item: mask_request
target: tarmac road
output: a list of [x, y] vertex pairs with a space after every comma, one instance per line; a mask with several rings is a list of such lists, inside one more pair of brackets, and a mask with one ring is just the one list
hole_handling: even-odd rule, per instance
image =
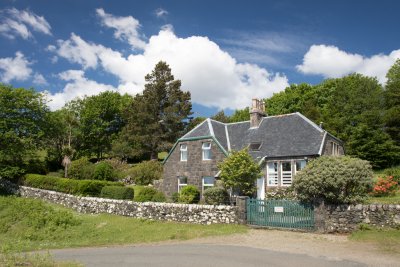
[[321, 266], [327, 267], [334, 266], [367, 266], [361, 263], [318, 256], [314, 257], [309, 255], [274, 251], [266, 249], [238, 246], [207, 244], [193, 244], [183, 243], [181, 244], [147, 245], [133, 246], [110, 247], [88, 248], [54, 250], [50, 251], [56, 260], [75, 260], [87, 266], [94, 266], [98, 267], [113, 266], [121, 267], [128, 266], [147, 266], [154, 267], [181, 266], [196, 267], [200, 266], [209, 267], [213, 266], [218, 267], [269, 266], [308, 266], [306, 267]]

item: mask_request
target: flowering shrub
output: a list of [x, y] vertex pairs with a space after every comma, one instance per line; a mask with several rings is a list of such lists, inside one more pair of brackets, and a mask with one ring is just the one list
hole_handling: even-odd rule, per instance
[[395, 194], [398, 188], [398, 183], [395, 181], [393, 176], [389, 176], [385, 178], [378, 178], [378, 179], [373, 188], [373, 190], [372, 194], [375, 196], [386, 196]]

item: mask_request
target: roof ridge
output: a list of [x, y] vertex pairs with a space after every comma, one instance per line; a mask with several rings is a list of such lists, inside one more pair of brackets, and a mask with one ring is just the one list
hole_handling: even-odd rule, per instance
[[192, 129], [184, 135], [180, 138], [183, 138], [187, 135], [191, 134], [193, 132], [207, 121], [206, 119], [197, 125]]
[[318, 130], [318, 131], [322, 133], [324, 130], [315, 123], [299, 112], [295, 112], [297, 113], [293, 113], [298, 115], [312, 126]]
[[205, 120], [207, 121], [210, 133], [210, 135], [215, 137], [214, 130], [212, 125], [211, 120], [212, 119], [208, 118]]

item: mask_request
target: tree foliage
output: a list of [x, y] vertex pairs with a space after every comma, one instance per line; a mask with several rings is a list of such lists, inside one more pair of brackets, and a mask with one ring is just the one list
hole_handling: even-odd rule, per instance
[[48, 126], [47, 119], [49, 112], [44, 95], [31, 89], [27, 90], [22, 88], [15, 88], [0, 83], [0, 175], [3, 169], [8, 168], [24, 168], [24, 162], [34, 155], [37, 149], [43, 148], [43, 143], [46, 132]]
[[253, 160], [246, 148], [239, 151], [232, 151], [228, 157], [222, 162], [217, 165], [220, 171], [220, 177], [225, 187], [231, 189], [231, 192], [237, 192], [247, 195], [251, 195], [256, 190], [255, 183], [257, 178], [261, 177], [261, 171], [260, 166]]
[[181, 80], [175, 80], [167, 63], [160, 61], [155, 67], [153, 71], [145, 77], [146, 83], [143, 93], [136, 95], [130, 106], [125, 111], [127, 123], [120, 137], [120, 140], [127, 140], [133, 146], [133, 151], [137, 154], [150, 154], [152, 159], [157, 159], [157, 153], [163, 151], [168, 150], [176, 140], [184, 132], [187, 119], [191, 112], [190, 93], [181, 91]]
[[385, 100], [386, 114], [385, 118], [386, 130], [391, 137], [396, 143], [400, 147], [400, 59], [398, 59], [394, 65], [390, 68], [386, 76], [387, 78], [387, 82], [385, 88]]
[[373, 174], [371, 166], [368, 162], [357, 158], [352, 158], [348, 156], [323, 156], [308, 163], [305, 168], [296, 174], [293, 184], [294, 189], [297, 194], [297, 198], [303, 201], [311, 202], [321, 200], [331, 203], [336, 204], [358, 203], [367, 197], [367, 195], [372, 189], [372, 183]]

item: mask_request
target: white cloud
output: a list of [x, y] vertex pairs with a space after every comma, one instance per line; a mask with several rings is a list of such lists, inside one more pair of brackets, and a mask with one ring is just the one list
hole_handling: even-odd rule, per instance
[[96, 9], [96, 12], [101, 21], [104, 26], [115, 29], [114, 33], [114, 37], [119, 40], [126, 41], [135, 49], [144, 49], [145, 43], [142, 39], [138, 31], [141, 25], [138, 20], [137, 20], [131, 16], [123, 17], [114, 16], [105, 12], [102, 8], [98, 8], [100, 9]]
[[269, 97], [275, 92], [279, 92], [289, 85], [285, 75], [272, 73], [256, 65], [245, 63], [238, 63], [231, 55], [224, 51], [215, 43], [206, 37], [194, 36], [186, 38], [180, 38], [175, 35], [171, 28], [165, 27], [156, 35], [152, 36], [143, 48], [143, 52], [139, 54], [132, 54], [126, 57], [119, 52], [99, 44], [89, 43], [73, 33], [68, 41], [59, 40], [57, 48], [53, 52], [71, 62], [80, 64], [84, 68], [96, 68], [100, 67], [105, 71], [114, 75], [119, 79], [120, 83], [116, 88], [122, 93], [129, 93], [133, 95], [143, 90], [145, 82], [144, 76], [152, 71], [156, 63], [162, 60], [169, 64], [176, 79], [180, 79], [182, 83], [182, 90], [187, 90], [191, 92], [193, 102], [210, 107], [227, 108], [242, 108], [247, 107], [253, 97]]
[[348, 53], [334, 46], [318, 45], [312, 45], [308, 51], [304, 56], [302, 65], [296, 66], [299, 71], [306, 74], [313, 74], [322, 75], [327, 78], [336, 78], [355, 72], [365, 75], [375, 77], [382, 83], [385, 83], [386, 79], [385, 75], [389, 69], [395, 62], [397, 58], [400, 58], [400, 49], [392, 51], [389, 55], [380, 54], [369, 57], [365, 57], [361, 55]]
[[45, 19], [43, 16], [39, 16], [32, 12], [28, 10], [20, 10], [13, 8], [9, 9], [1, 10], [0, 13], [3, 17], [0, 27], [0, 34], [8, 38], [13, 39], [17, 36], [19, 36], [24, 39], [32, 38], [32, 34], [28, 28], [30, 28], [35, 31], [40, 32], [44, 34], [51, 35], [51, 27], [49, 23]]
[[168, 15], [169, 12], [167, 10], [160, 8], [159, 8], [155, 10], [155, 13], [158, 18], [164, 17]]
[[47, 85], [48, 83], [47, 81], [42, 74], [36, 73], [35, 74], [33, 78], [33, 83], [39, 85]]
[[2, 82], [7, 83], [8, 83], [13, 80], [22, 81], [27, 80], [30, 76], [32, 72], [32, 69], [28, 66], [32, 64], [32, 63], [27, 60], [22, 53], [18, 51], [16, 53], [14, 58], [10, 57], [4, 58], [0, 58], [0, 70], [3, 70], [0, 74], [0, 78]]
[[49, 107], [53, 110], [59, 109], [64, 106], [65, 103], [78, 97], [81, 98], [85, 96], [97, 95], [105, 91], [115, 91], [117, 90], [114, 86], [98, 83], [95, 81], [87, 79], [84, 75], [84, 71], [80, 70], [69, 70], [63, 72], [58, 75], [60, 79], [66, 81], [67, 83], [61, 92], [53, 94], [47, 92], [47, 96], [50, 102], [48, 103]]

